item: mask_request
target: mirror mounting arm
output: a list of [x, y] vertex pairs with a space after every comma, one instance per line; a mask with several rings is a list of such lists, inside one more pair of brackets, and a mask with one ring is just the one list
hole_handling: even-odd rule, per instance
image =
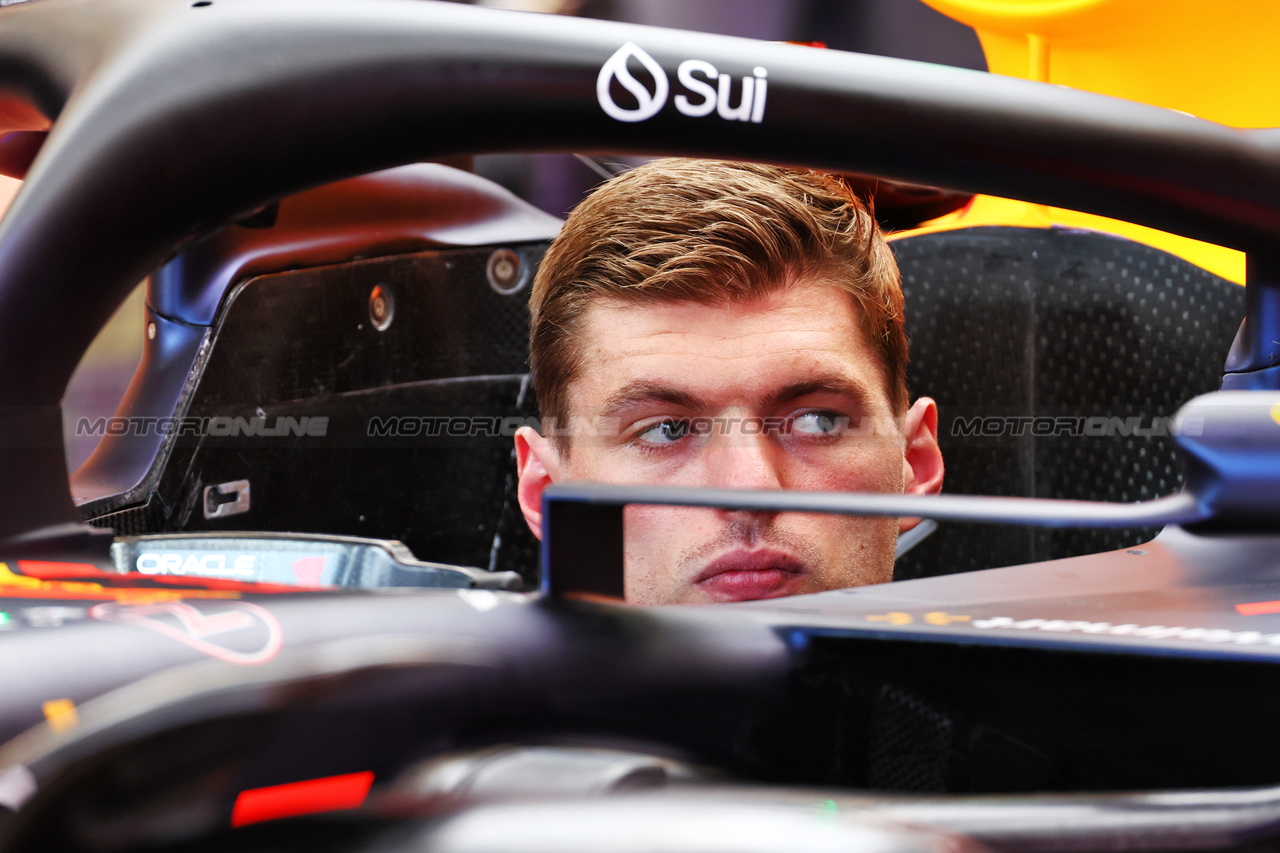
[[1245, 316], [1225, 362], [1221, 390], [1280, 390], [1280, 259], [1249, 252], [1247, 259]]

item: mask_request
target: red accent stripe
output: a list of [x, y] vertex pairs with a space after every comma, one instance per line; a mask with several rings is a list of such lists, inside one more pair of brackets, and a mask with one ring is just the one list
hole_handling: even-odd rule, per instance
[[1265, 602], [1259, 602], [1239, 604], [1235, 605], [1237, 612], [1244, 616], [1271, 614], [1272, 613], [1280, 613], [1280, 601], [1269, 601]]
[[357, 773], [321, 778], [243, 791], [238, 796], [234, 805], [231, 819], [232, 827], [238, 827], [260, 822], [322, 812], [356, 808], [363, 804], [374, 779], [374, 772], [368, 771]]
[[20, 573], [25, 576], [40, 579], [86, 577], [100, 577], [109, 573], [92, 564], [47, 561], [19, 560], [17, 564]]

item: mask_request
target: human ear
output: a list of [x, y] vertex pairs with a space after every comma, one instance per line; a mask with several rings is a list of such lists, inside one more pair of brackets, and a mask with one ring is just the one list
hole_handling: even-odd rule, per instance
[[[905, 417], [903, 430], [905, 441], [903, 462], [904, 484], [904, 494], [924, 495], [940, 493], [944, 476], [944, 466], [937, 436], [938, 417], [936, 404], [931, 398], [922, 397], [915, 402]], [[899, 533], [906, 532], [919, 523], [920, 518], [902, 518], [899, 523]]]
[[523, 515], [534, 536], [542, 540], [542, 497], [545, 487], [559, 479], [559, 456], [548, 440], [531, 427], [526, 426], [518, 429], [515, 435], [515, 445], [518, 476], [517, 497]]

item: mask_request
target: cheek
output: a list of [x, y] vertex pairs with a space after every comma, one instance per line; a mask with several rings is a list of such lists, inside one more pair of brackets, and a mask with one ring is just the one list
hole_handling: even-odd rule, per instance
[[778, 536], [789, 543], [799, 543], [799, 549], [814, 570], [813, 577], [805, 592], [854, 587], [892, 580], [894, 547], [896, 542], [898, 522], [893, 518], [828, 516], [789, 513], [778, 517], [777, 526]]
[[822, 448], [794, 455], [785, 488], [800, 490], [844, 492], [902, 492], [904, 486], [903, 471], [903, 451], [901, 445], [890, 440], [865, 440], [842, 448]]
[[670, 603], [681, 599], [691, 578], [681, 577], [682, 557], [714, 537], [716, 532], [714, 511], [688, 508], [640, 506], [632, 505], [624, 509], [624, 551], [626, 600], [633, 603]]

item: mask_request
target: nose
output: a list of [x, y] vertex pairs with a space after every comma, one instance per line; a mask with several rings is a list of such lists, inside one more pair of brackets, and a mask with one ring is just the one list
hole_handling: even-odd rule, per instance
[[710, 481], [709, 485], [720, 488], [753, 489], [781, 489], [779, 449], [770, 437], [752, 429], [750, 422], [713, 437], [708, 448]]

